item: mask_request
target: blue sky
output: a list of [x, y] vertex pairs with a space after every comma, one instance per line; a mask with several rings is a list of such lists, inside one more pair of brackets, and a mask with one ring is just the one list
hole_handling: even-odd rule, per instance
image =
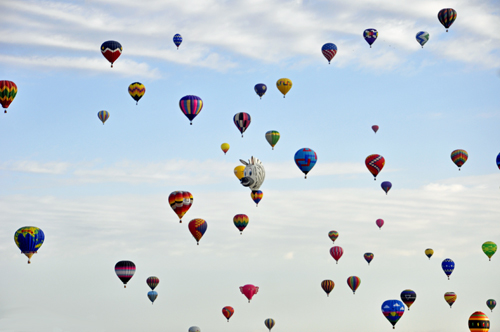
[[[500, 64], [498, 1], [379, 1], [375, 7], [372, 1], [167, 1], [6, 1], [0, 4], [4, 19], [0, 36], [0, 78], [14, 81], [20, 91], [0, 122], [2, 142], [0, 165], [0, 260], [6, 271], [0, 277], [0, 331], [49, 331], [120, 330], [183, 331], [196, 324], [204, 331], [265, 331], [264, 319], [276, 319], [275, 332], [319, 329], [392, 331], [379, 309], [384, 300], [397, 299], [404, 288], [416, 290], [417, 300], [396, 325], [398, 331], [466, 331], [468, 317], [477, 309], [489, 315], [493, 332], [499, 321], [497, 310], [491, 313], [485, 303], [490, 297], [500, 301], [498, 256], [489, 261], [480, 249], [484, 241], [500, 242], [498, 223], [500, 174], [494, 160], [499, 152], [498, 140]], [[256, 209], [248, 189], [241, 186], [233, 175], [233, 168], [253, 156], [261, 159], [266, 169], [263, 200]], [[29, 267], [12, 240], [15, 230], [27, 224], [43, 228], [47, 239]], [[168, 195], [175, 190], [190, 190], [195, 202], [180, 225], [168, 204]], [[317, 151], [318, 162], [306, 181], [292, 159], [296, 151], [306, 146]], [[191, 93], [204, 99], [203, 109], [191, 126], [178, 107], [179, 99]], [[134, 260], [138, 269], [125, 291], [112, 269], [118, 260]], [[118, 40], [124, 52], [111, 69], [98, 49], [105, 40]], [[384, 156], [387, 163], [375, 182], [364, 165], [365, 157], [375, 152]], [[206, 218], [209, 227], [198, 247], [187, 230], [188, 220]], [[438, 10], [453, 6], [459, 15], [447, 34], [437, 19]], [[337, 265], [328, 253], [332, 244], [326, 234], [337, 229], [344, 255]], [[253, 120], [243, 139], [231, 120], [237, 112], [249, 112]], [[146, 277], [159, 276], [158, 298], [152, 307], [147, 297]], [[449, 157], [454, 149], [467, 149], [470, 158], [459, 172]], [[146, 86], [146, 93], [136, 106], [126, 87], [137, 80]], [[261, 287], [250, 305], [237, 288], [248, 282]], [[250, 216], [250, 224], [240, 237], [231, 219], [241, 212]], [[330, 66], [321, 54], [321, 45], [333, 42], [339, 49]], [[274, 85], [279, 78], [291, 78], [293, 87], [284, 99]], [[377, 28], [380, 36], [371, 49], [360, 34], [367, 28]], [[439, 266], [444, 258], [452, 258], [457, 266], [449, 281]], [[273, 152], [264, 137], [267, 130], [279, 130], [281, 137]], [[361, 277], [360, 289], [353, 296], [345, 281], [351, 274]], [[323, 279], [331, 279], [337, 284], [328, 299], [319, 286]], [[431, 34], [423, 50], [414, 38], [421, 29]], [[448, 290], [459, 296], [451, 311], [442, 297]], [[236, 308], [229, 324], [220, 312], [226, 304]], [[252, 89], [259, 82], [270, 88], [261, 100]], [[104, 127], [96, 116], [99, 110], [107, 110], [111, 115]], [[171, 39], [176, 32], [182, 34], [184, 43], [177, 51]], [[379, 184], [388, 179], [394, 186], [386, 197]], [[376, 255], [369, 267], [363, 259], [365, 251]], [[429, 262], [423, 251], [430, 246], [436, 253]], [[219, 148], [223, 141], [232, 145], [226, 156]], [[387, 222], [380, 231], [374, 223], [379, 217]], [[376, 135], [370, 129], [375, 123], [381, 127]]]

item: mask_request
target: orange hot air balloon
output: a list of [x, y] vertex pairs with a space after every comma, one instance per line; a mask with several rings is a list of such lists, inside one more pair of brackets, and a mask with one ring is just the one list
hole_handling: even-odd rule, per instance
[[173, 191], [169, 196], [169, 203], [171, 207], [178, 216], [180, 220], [180, 223], [182, 223], [182, 218], [189, 209], [193, 202], [193, 198], [192, 194], [186, 191]]
[[335, 283], [331, 280], [325, 280], [321, 282], [321, 286], [323, 290], [324, 290], [327, 295], [327, 297], [329, 297], [329, 293], [334, 289]]
[[232, 316], [234, 314], [234, 310], [233, 307], [229, 306], [225, 306], [222, 310], [222, 313], [227, 320], [228, 323], [229, 321], [229, 320]]

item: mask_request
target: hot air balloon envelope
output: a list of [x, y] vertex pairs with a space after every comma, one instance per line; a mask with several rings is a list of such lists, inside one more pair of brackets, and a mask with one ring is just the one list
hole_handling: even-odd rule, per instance
[[102, 121], [103, 125], [104, 125], [104, 124], [107, 120], [109, 117], [109, 113], [106, 111], [103, 110], [98, 112], [98, 118]]
[[14, 236], [14, 240], [16, 244], [23, 254], [28, 257], [28, 265], [31, 258], [38, 250], [42, 245], [44, 241], [45, 236], [43, 231], [39, 228], [31, 226], [25, 226], [27, 227], [22, 227], [15, 232]]
[[158, 293], [155, 291], [149, 291], [147, 294], [148, 297], [153, 304], [154, 302], [158, 296]]
[[497, 246], [494, 242], [490, 241], [486, 241], [488, 242], [483, 243], [482, 248], [483, 252], [487, 255], [490, 261], [491, 261], [491, 257], [494, 255], [497, 250]]
[[460, 170], [461, 166], [466, 162], [468, 158], [468, 154], [465, 150], [459, 149], [455, 150], [451, 153], [451, 158], [452, 160]]
[[350, 287], [353, 292], [354, 295], [355, 293], [360, 284], [360, 278], [356, 276], [351, 276], [347, 279], [347, 283], [349, 287]]
[[294, 157], [295, 162], [299, 169], [305, 174], [305, 178], [307, 178], [307, 175], [310, 171], [315, 165], [317, 161], [317, 155], [312, 149], [306, 148], [302, 148], [297, 151]]
[[280, 133], [277, 131], [272, 130], [267, 132], [266, 131], [265, 137], [268, 142], [272, 147], [273, 151], [274, 150], [274, 146], [276, 145], [280, 138]]
[[429, 248], [425, 250], [425, 255], [430, 259], [432, 256], [434, 252], [433, 249]]
[[446, 292], [444, 295], [445, 301], [449, 304], [450, 308], [451, 308], [453, 304], [456, 300], [457, 299], [457, 295], [453, 292]]
[[190, 120], [190, 124], [192, 124], [193, 119], [200, 113], [203, 107], [203, 102], [201, 98], [197, 96], [192, 95], [188, 95], [183, 97], [182, 97], [179, 102], [179, 106], [184, 115]]
[[181, 224], [182, 222], [182, 218], [185, 214], [190, 208], [193, 202], [193, 198], [192, 194], [186, 191], [173, 191], [169, 196], [169, 204], [174, 211], [178, 216]]
[[207, 222], [203, 219], [198, 218], [190, 221], [188, 225], [189, 230], [197, 242], [198, 246], [200, 240], [206, 231], [207, 229]]
[[405, 290], [400, 294], [401, 300], [405, 303], [408, 308], [408, 310], [410, 310], [410, 306], [415, 302], [416, 298], [416, 293], [412, 290], [406, 289], [408, 290]]
[[330, 62], [336, 54], [337, 52], [337, 48], [335, 44], [331, 43], [327, 43], [323, 45], [321, 50], [324, 56], [328, 61], [329, 65], [330, 63]]
[[388, 192], [392, 187], [392, 183], [388, 181], [385, 181], [381, 183], [381, 187], [384, 191], [386, 194], [386, 196]]
[[245, 166], [239, 165], [241, 166], [236, 166], [234, 169], [234, 173], [235, 175], [239, 180], [244, 177], [244, 174]]
[[123, 282], [124, 286], [126, 289], [126, 285], [130, 280], [133, 276], [136, 270], [136, 267], [134, 263], [130, 261], [119, 261], [115, 266], [115, 272], [119, 279]]
[[265, 84], [259, 83], [260, 84], [256, 84], [254, 88], [255, 91], [260, 98], [265, 94], [267, 90], [267, 86]]
[[397, 300], [388, 300], [384, 302], [383, 303], [381, 308], [383, 314], [386, 318], [393, 326], [394, 327], [395, 325], [402, 316], [404, 313], [405, 309], [404, 305], [401, 301]]
[[270, 332], [273, 327], [274, 327], [275, 323], [274, 319], [269, 319], [271, 318], [264, 320], [265, 325], [269, 330]]
[[173, 41], [176, 46], [177, 46], [177, 50], [181, 44], [183, 40], [182, 36], [179, 34], [175, 34], [173, 38]]
[[335, 283], [331, 280], [324, 280], [321, 282], [321, 286], [323, 290], [324, 290], [327, 295], [328, 297], [329, 295], [329, 293], [334, 289]]
[[238, 214], [234, 216], [233, 220], [234, 224], [236, 227], [240, 232], [241, 235], [242, 233], [242, 232], [247, 226], [249, 222], [249, 219], [247, 215], [243, 214]]
[[457, 13], [454, 9], [450, 8], [447, 8], [440, 10], [438, 14], [438, 19], [442, 25], [446, 28], [446, 32], [448, 32], [448, 28], [453, 24], [457, 17]]
[[101, 46], [101, 52], [104, 57], [111, 63], [111, 67], [113, 67], [113, 63], [119, 58], [122, 52], [122, 47], [120, 43], [116, 41], [105, 41]]
[[383, 168], [385, 164], [385, 160], [383, 156], [377, 154], [373, 154], [368, 156], [365, 160], [365, 164], [368, 169], [372, 174], [376, 180], [376, 177]]
[[156, 288], [159, 283], [159, 278], [154, 276], [150, 276], [152, 277], [148, 277], [146, 281], [148, 286], [153, 290]]
[[292, 86], [292, 82], [291, 80], [286, 78], [281, 78], [283, 79], [279, 79], [276, 84], [279, 91], [283, 94], [283, 95], [285, 99], [285, 95], [288, 93]]
[[374, 258], [374, 254], [372, 253], [366, 253], [365, 252], [364, 257], [368, 264], [370, 264], [370, 263], [373, 259]]
[[343, 253], [343, 249], [339, 246], [335, 246], [331, 248], [330, 251], [331, 256], [336, 260], [336, 261], [338, 265], [338, 260], [342, 257]]
[[377, 219], [376, 222], [376, 224], [379, 228], [380, 230], [381, 228], [384, 224], [384, 220], [382, 219]]
[[378, 125], [374, 125], [371, 127], [374, 132], [377, 133], [378, 129], [379, 131], [379, 126]]
[[334, 241], [338, 238], [339, 234], [337, 231], [330, 231], [328, 234], [329, 238], [333, 241], [331, 242], [336, 242]]
[[234, 123], [242, 135], [243, 138], [243, 134], [249, 126], [251, 122], [251, 118], [250, 114], [243, 112], [241, 112], [234, 115], [233, 120]]
[[455, 267], [455, 265], [454, 261], [448, 258], [442, 261], [442, 268], [445, 273], [448, 277], [448, 280]]
[[263, 197], [263, 192], [259, 190], [256, 190], [251, 192], [251, 197], [252, 199], [256, 204], [258, 207], [258, 204], [261, 200]]
[[[18, 89], [15, 83], [11, 81], [5, 80], [0, 80], [0, 103], [4, 109], [6, 109], [7, 109], [14, 99], [17, 93]], [[5, 110], [5, 114], [7, 111]]]
[[363, 36], [365, 40], [370, 46], [371, 49], [373, 43], [375, 42], [378, 37], [378, 32], [376, 29], [371, 28], [364, 30], [363, 35]]
[[234, 314], [234, 310], [233, 307], [229, 306], [225, 306], [222, 310], [222, 313], [229, 323], [229, 320], [232, 316]]
[[470, 316], [468, 323], [469, 328], [471, 332], [488, 332], [490, 327], [490, 323], [489, 319], [483, 312], [477, 311]]
[[419, 44], [423, 47], [425, 44], [429, 39], [429, 33], [425, 31], [421, 31], [416, 34], [416, 39]]
[[228, 150], [229, 150], [230, 146], [228, 143], [223, 143], [222, 145], [221, 143], [221, 148], [224, 153], [225, 155]]
[[130, 95], [136, 102], [136, 105], [141, 98], [142, 98], [145, 93], [146, 90], [144, 85], [142, 83], [138, 82], [133, 82], [135, 83], [130, 84], [128, 88], [128, 91]]
[[258, 293], [259, 287], [249, 284], [242, 286], [240, 288], [241, 293], [247, 297], [249, 304], [254, 295]]
[[496, 301], [493, 299], [488, 299], [486, 302], [487, 306], [489, 307], [491, 311], [496, 307]]

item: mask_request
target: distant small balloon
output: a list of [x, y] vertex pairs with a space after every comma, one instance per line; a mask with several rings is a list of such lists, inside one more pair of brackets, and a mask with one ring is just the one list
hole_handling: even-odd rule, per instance
[[429, 248], [425, 250], [425, 254], [429, 259], [429, 261], [432, 256], [434, 252], [434, 250], [430, 248]]
[[374, 125], [371, 127], [374, 132], [377, 133], [378, 129], [379, 131], [379, 126], [378, 125]]
[[371, 49], [373, 43], [375, 42], [378, 37], [378, 32], [376, 29], [371, 28], [364, 30], [363, 35], [363, 36], [365, 40], [370, 46]]
[[113, 67], [113, 63], [119, 58], [122, 53], [123, 47], [122, 49], [122, 45], [119, 42], [110, 40], [105, 42], [101, 45], [101, 52], [104, 57], [111, 63], [111, 68]]
[[276, 84], [278, 89], [283, 95], [284, 99], [286, 97], [284, 96], [288, 93], [292, 86], [292, 82], [291, 80], [286, 78], [281, 78], [283, 79], [279, 79]]
[[455, 150], [451, 153], [451, 158], [452, 160], [460, 170], [463, 165], [467, 160], [468, 158], [468, 154], [465, 150], [459, 149]]
[[446, 32], [448, 32], [448, 28], [453, 24], [457, 17], [457, 13], [454, 9], [450, 8], [447, 8], [440, 10], [438, 14], [438, 19], [442, 25], [446, 28]]
[[154, 276], [150, 276], [152, 277], [148, 277], [146, 281], [148, 286], [153, 290], [156, 288], [159, 283], [159, 278]]
[[454, 270], [455, 266], [455, 265], [454, 261], [448, 258], [446, 258], [442, 263], [442, 268], [445, 273], [448, 277], [448, 281], [450, 278], [450, 276]]
[[386, 194], [386, 196], [388, 192], [392, 187], [392, 183], [388, 181], [385, 181], [381, 183], [381, 187], [384, 191]]
[[152, 303], [153, 305], [154, 303], [154, 302], [158, 296], [158, 293], [155, 291], [149, 291], [147, 294], [148, 297]]
[[337, 239], [339, 235], [340, 234], [336, 231], [333, 230], [329, 232], [328, 234], [329, 238], [333, 241], [331, 242], [335, 242], [336, 238]]
[[40, 228], [32, 226], [25, 226], [27, 227], [22, 227], [17, 230], [14, 235], [14, 240], [16, 244], [21, 251], [28, 259], [28, 264], [31, 264], [30, 260], [33, 255], [39, 250], [43, 243], [45, 238], [44, 232]]
[[483, 243], [482, 248], [483, 252], [487, 255], [490, 261], [491, 261], [491, 257], [494, 255], [497, 250], [497, 246], [494, 242], [490, 241], [486, 241], [488, 242]]
[[193, 326], [189, 328], [188, 332], [201, 332], [201, 329], [200, 328], [196, 326]]
[[265, 84], [259, 83], [260, 84], [256, 84], [254, 88], [255, 91], [260, 98], [261, 99], [264, 94], [265, 94], [267, 90], [267, 86]]
[[370, 263], [373, 259], [374, 258], [374, 254], [372, 253], [367, 252], [367, 253], [364, 254], [364, 257], [368, 264], [369, 266], [370, 264]]
[[404, 313], [405, 309], [404, 305], [401, 301], [397, 300], [388, 300], [384, 302], [383, 303], [381, 308], [383, 314], [389, 322], [393, 325], [393, 329], [395, 328], [395, 324], [397, 323]]
[[317, 156], [316, 152], [311, 149], [307, 148], [302, 148], [297, 151], [294, 157], [295, 162], [301, 171], [305, 174], [305, 178], [307, 179], [307, 175], [315, 165], [317, 161]]
[[222, 313], [227, 320], [228, 323], [229, 321], [229, 320], [232, 316], [234, 314], [234, 310], [233, 307], [229, 306], [225, 306], [222, 310]]
[[376, 177], [383, 168], [385, 164], [385, 160], [383, 156], [377, 154], [373, 154], [368, 156], [365, 160], [365, 164], [368, 169], [373, 176], [376, 181]]
[[248, 301], [249, 304], [254, 295], [258, 293], [259, 287], [249, 284], [242, 286], [240, 288], [241, 293], [247, 297]]
[[234, 216], [233, 219], [234, 224], [236, 227], [240, 232], [241, 235], [243, 231], [247, 226], [249, 222], [249, 219], [247, 215], [243, 214], [238, 214]]
[[105, 121], [106, 122], [109, 117], [109, 113], [107, 111], [103, 110], [98, 112], [98, 117], [102, 122], [104, 126]]
[[400, 294], [401, 300], [405, 303], [408, 308], [409, 311], [411, 306], [415, 301], [416, 299], [416, 293], [412, 290], [408, 289], [406, 290], [405, 290]]
[[269, 330], [270, 332], [273, 327], [274, 327], [275, 323], [274, 319], [269, 318], [264, 321], [265, 325]]
[[429, 33], [425, 31], [421, 31], [416, 34], [416, 38], [417, 42], [421, 45], [422, 48], [429, 39]]
[[321, 282], [321, 286], [323, 290], [324, 290], [327, 295], [327, 297], [329, 297], [329, 293], [334, 289], [335, 283], [331, 280], [324, 280]]
[[330, 251], [331, 256], [336, 260], [336, 264], [338, 264], [338, 260], [342, 257], [343, 253], [343, 249], [339, 246], [335, 246], [331, 248]]
[[251, 196], [252, 200], [256, 203], [256, 206], [258, 206], [258, 204], [261, 200], [263, 197], [263, 192], [261, 190], [251, 191]]
[[328, 61], [329, 65], [330, 63], [330, 62], [336, 54], [337, 52], [337, 47], [335, 44], [331, 43], [327, 43], [323, 45], [321, 50], [324, 56]]
[[225, 154], [226, 154], [230, 147], [231, 146], [227, 143], [223, 143], [222, 145], [221, 143], [221, 148], [224, 153]]
[[134, 263], [130, 261], [119, 261], [115, 266], [115, 272], [118, 277], [122, 282], [124, 284], [124, 288], [126, 288], [126, 284], [128, 283], [135, 273], [136, 269], [136, 267]]
[[380, 230], [381, 228], [384, 224], [384, 220], [382, 219], [377, 219], [376, 222], [376, 224], [379, 228]]
[[488, 307], [489, 309], [490, 307], [491, 313], [492, 311], [496, 306], [496, 301], [493, 299], [488, 299], [486, 302], [486, 303]]
[[244, 112], [240, 112], [240, 113], [235, 114], [233, 118], [233, 121], [235, 125], [242, 135], [243, 138], [243, 134], [247, 129], [251, 123], [251, 118], [250, 114]]
[[131, 83], [128, 88], [128, 91], [131, 97], [136, 101], [136, 105], [137, 105], [139, 100], [142, 98], [145, 93], [146, 90], [144, 85], [142, 83], [138, 82], [133, 82], [135, 83]]
[[451, 309], [452, 307], [452, 306], [456, 300], [457, 299], [457, 295], [453, 292], [446, 292], [444, 295], [445, 300], [449, 305]]
[[356, 276], [350, 276], [349, 278], [348, 276], [347, 283], [349, 287], [350, 287], [353, 292], [354, 295], [355, 293], [355, 292], [358, 288], [360, 284], [360, 278]]
[[202, 237], [203, 236], [207, 229], [207, 222], [203, 219], [197, 218], [199, 219], [194, 219], [189, 222], [188, 226], [189, 230], [197, 242], [197, 245], [199, 245], [199, 242]]
[[272, 147], [272, 150], [274, 150], [274, 146], [276, 145], [280, 138], [280, 134], [278, 131], [272, 130], [267, 132], [266, 131], [265, 137], [268, 142]]
[[177, 46], [177, 50], [181, 44], [183, 40], [182, 36], [179, 34], [175, 34], [173, 38], [173, 41], [176, 46]]

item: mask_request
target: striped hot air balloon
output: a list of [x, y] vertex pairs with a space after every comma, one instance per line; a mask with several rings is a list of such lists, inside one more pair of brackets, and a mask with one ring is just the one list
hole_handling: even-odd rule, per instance
[[276, 145], [280, 138], [280, 134], [279, 132], [274, 130], [271, 130], [266, 132], [265, 137], [269, 144], [272, 146], [272, 150], [274, 150], [274, 146]]
[[468, 323], [468, 326], [471, 332], [488, 332], [490, 327], [490, 323], [489, 319], [483, 312], [477, 311], [470, 316]]
[[356, 276], [350, 276], [349, 278], [348, 276], [347, 283], [349, 287], [350, 287], [353, 292], [354, 295], [355, 293], [355, 292], [358, 288], [360, 284], [360, 278]]
[[146, 281], [148, 286], [153, 290], [156, 288], [159, 283], [159, 278], [154, 276], [150, 276], [152, 277], [148, 277]]
[[335, 283], [331, 280], [324, 280], [321, 282], [321, 286], [323, 290], [324, 290], [327, 295], [327, 297], [329, 297], [329, 293], [334, 289]]
[[460, 172], [461, 168], [463, 165], [468, 159], [468, 155], [467, 151], [460, 149], [456, 149], [458, 150], [454, 150], [451, 154], [451, 158], [452, 160], [456, 165], [459, 169]]
[[452, 306], [456, 300], [457, 299], [457, 295], [453, 292], [446, 292], [444, 295], [445, 302], [446, 301], [449, 305], [451, 309], [452, 307]]
[[195, 117], [200, 113], [203, 107], [203, 102], [201, 98], [197, 96], [192, 95], [189, 95], [182, 97], [179, 102], [179, 106], [184, 115], [190, 120], [190, 124], [192, 125], [192, 122]]
[[442, 25], [446, 28], [446, 32], [448, 32], [448, 28], [453, 24], [457, 17], [457, 13], [454, 9], [450, 8], [447, 8], [440, 10], [438, 14], [438, 19]]
[[119, 261], [115, 266], [115, 272], [119, 279], [123, 282], [124, 286], [126, 289], [126, 285], [130, 280], [133, 276], [136, 270], [136, 268], [135, 264], [131, 261]]
[[273, 327], [274, 327], [275, 323], [274, 319], [269, 318], [264, 321], [265, 326], [269, 329], [270, 332]]
[[102, 110], [98, 112], [98, 118], [102, 121], [103, 125], [104, 125], [104, 124], [107, 120], [109, 117], [109, 113], [107, 111], [103, 110]]
[[336, 238], [337, 239], [339, 235], [340, 234], [336, 231], [333, 230], [329, 232], [328, 234], [329, 238], [333, 241], [331, 242], [335, 242]]
[[329, 62], [333, 59], [337, 52], [337, 47], [335, 44], [331, 43], [327, 43], [323, 45], [321, 50], [323, 55], [327, 59], [329, 64], [331, 63]]
[[342, 257], [343, 253], [343, 249], [339, 246], [335, 246], [331, 248], [330, 251], [331, 256], [336, 260], [336, 264], [338, 264], [338, 260]]
[[16, 84], [14, 82], [6, 80], [0, 80], [0, 103], [4, 109], [4, 113], [7, 113], [7, 109], [10, 105], [14, 99], [17, 94], [18, 89]]
[[133, 82], [135, 83], [131, 83], [128, 88], [128, 91], [131, 97], [136, 101], [136, 105], [137, 105], [139, 100], [142, 98], [145, 93], [146, 90], [144, 85], [142, 83], [138, 82]]
[[234, 216], [233, 220], [234, 224], [239, 231], [241, 235], [243, 231], [247, 226], [249, 222], [249, 219], [247, 215], [243, 214], [238, 214]]

